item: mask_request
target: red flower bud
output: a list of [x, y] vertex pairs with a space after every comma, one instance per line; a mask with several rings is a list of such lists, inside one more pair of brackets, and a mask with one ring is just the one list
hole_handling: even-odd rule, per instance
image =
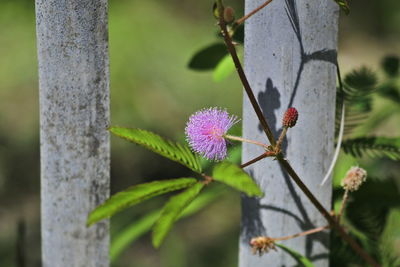
[[288, 128], [295, 126], [296, 123], [298, 118], [298, 112], [295, 108], [291, 107], [286, 111], [284, 115], [283, 120], [282, 122], [284, 127], [290, 127]]

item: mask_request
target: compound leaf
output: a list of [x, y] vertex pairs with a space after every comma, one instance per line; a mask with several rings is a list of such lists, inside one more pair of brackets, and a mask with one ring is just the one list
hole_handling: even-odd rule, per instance
[[206, 184], [198, 182], [198, 183], [181, 193], [171, 198], [164, 207], [159, 218], [155, 224], [153, 228], [153, 232], [152, 236], [153, 246], [157, 248], [159, 247], [172, 227], [175, 222], [183, 211], [196, 197], [204, 186]]
[[236, 165], [228, 162], [223, 162], [218, 164], [214, 167], [212, 175], [214, 179], [218, 181], [226, 184], [236, 189], [245, 193], [250, 197], [255, 196], [259, 197], [263, 196], [263, 192], [261, 190], [258, 186], [248, 174]]
[[214, 70], [213, 75], [214, 80], [215, 82], [219, 82], [227, 78], [231, 73], [235, 71], [235, 66], [233, 61], [230, 55], [228, 54], [219, 62]]
[[226, 47], [223, 43], [216, 43], [206, 47], [195, 53], [195, 54], [191, 59], [188, 65], [189, 68], [195, 70], [210, 70], [214, 68], [221, 60], [224, 56], [228, 54]]
[[87, 221], [87, 225], [89, 226], [103, 219], [110, 217], [116, 213], [136, 204], [153, 197], [169, 192], [186, 188], [198, 182], [195, 178], [179, 178], [175, 179], [161, 181], [157, 181], [136, 185], [129, 188], [114, 195], [101, 205], [99, 206], [90, 213]]
[[192, 153], [187, 145], [176, 143], [163, 138], [156, 134], [149, 131], [144, 130], [135, 128], [111, 127], [109, 130], [114, 134], [129, 141], [143, 146], [163, 156], [179, 163], [189, 168], [198, 173], [201, 173], [201, 169], [200, 158]]
[[352, 155], [356, 157], [362, 157], [363, 155], [367, 155], [371, 157], [387, 157], [393, 160], [400, 160], [400, 138], [373, 137], [361, 137], [359, 138], [349, 139], [343, 142], [342, 145], [344, 152]]
[[[133, 242], [141, 236], [150, 230], [156, 221], [160, 216], [162, 210], [157, 210], [147, 214], [138, 220], [137, 220], [115, 235], [112, 240], [110, 250], [110, 256], [111, 262], [115, 262], [120, 254]], [[188, 207], [184, 210], [179, 218], [187, 217], [192, 215], [205, 207], [221, 196], [220, 190], [213, 190], [211, 189], [198, 196]]]

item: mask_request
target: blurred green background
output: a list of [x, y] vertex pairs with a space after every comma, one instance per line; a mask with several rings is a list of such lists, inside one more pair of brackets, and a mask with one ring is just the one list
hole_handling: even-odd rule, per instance
[[[109, 7], [111, 93], [112, 125], [139, 127], [154, 131], [172, 139], [183, 140], [183, 133], [186, 120], [191, 113], [205, 106], [223, 106], [236, 115], [241, 115], [241, 85], [234, 74], [221, 83], [214, 83], [210, 72], [195, 72], [187, 68], [187, 63], [196, 51], [217, 40], [215, 22], [211, 13], [212, 1], [110, 0]], [[23, 266], [18, 252], [23, 246], [25, 266], [40, 266], [40, 214], [39, 191], [40, 187], [39, 164], [38, 92], [34, 5], [32, 0], [0, 0], [0, 262], [0, 266]], [[193, 216], [178, 223], [160, 250], [153, 249], [148, 234], [141, 238], [127, 249], [113, 265], [147, 267], [154, 266], [173, 267], [236, 266], [240, 215], [239, 194], [230, 190], [206, 209]], [[385, 54], [400, 54], [400, 0], [377, 0], [372, 1], [352, 1], [350, 16], [341, 15], [339, 43], [339, 60], [343, 74], [363, 64], [376, 69]], [[154, 179], [180, 177], [190, 174], [185, 168], [159, 156], [113, 137], [112, 142], [112, 193], [134, 184]], [[399, 163], [386, 159], [372, 161], [367, 159], [358, 161], [375, 177], [392, 177], [399, 186], [400, 170]], [[165, 199], [161, 197], [138, 206], [125, 212], [113, 219], [113, 233], [141, 217], [148, 210], [159, 207]], [[399, 108], [395, 107], [392, 112], [374, 133], [386, 136], [400, 136]], [[387, 100], [376, 98], [375, 117], [394, 104]], [[400, 211], [393, 210], [393, 227], [400, 226]], [[393, 245], [400, 256], [400, 232], [397, 231]], [[229, 3], [240, 10], [243, 5], [242, 1], [233, 0]], [[362, 134], [370, 128], [360, 128], [354, 134]]]

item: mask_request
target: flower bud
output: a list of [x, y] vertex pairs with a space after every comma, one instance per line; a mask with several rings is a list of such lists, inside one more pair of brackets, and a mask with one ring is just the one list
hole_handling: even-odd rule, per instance
[[212, 10], [213, 12], [214, 17], [217, 19], [219, 18], [219, 12], [217, 3], [214, 3], [213, 6]]
[[224, 20], [226, 23], [230, 23], [233, 22], [235, 17], [234, 16], [234, 10], [233, 8], [228, 6], [224, 10]]
[[284, 127], [286, 127], [290, 128], [294, 126], [295, 126], [296, 123], [298, 118], [298, 113], [296, 109], [292, 107], [285, 112], [282, 123]]
[[357, 191], [363, 182], [365, 182], [367, 176], [367, 172], [363, 169], [358, 167], [351, 167], [349, 171], [346, 174], [345, 178], [343, 179], [341, 184], [344, 189], [353, 192], [353, 191]]

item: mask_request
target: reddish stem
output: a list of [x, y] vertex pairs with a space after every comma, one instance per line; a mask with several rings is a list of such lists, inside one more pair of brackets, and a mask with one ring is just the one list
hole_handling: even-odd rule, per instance
[[236, 19], [236, 24], [239, 25], [241, 24], [250, 17], [255, 14], [266, 6], [273, 1], [271, 0], [266, 1], [264, 4], [263, 4], [258, 7], [246, 15], [241, 18], [237, 20]]

